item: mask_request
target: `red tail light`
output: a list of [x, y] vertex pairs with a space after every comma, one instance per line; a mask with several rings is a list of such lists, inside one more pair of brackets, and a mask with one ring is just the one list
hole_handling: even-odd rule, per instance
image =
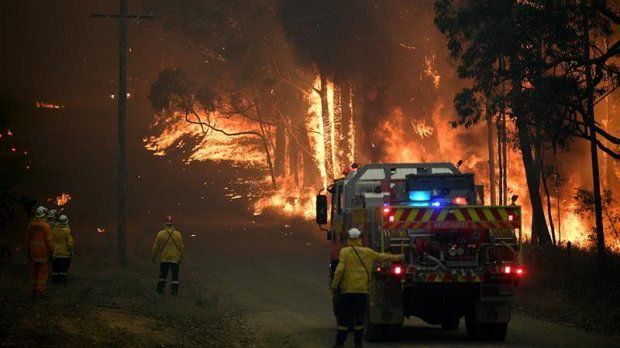
[[511, 270], [511, 266], [504, 266], [502, 270], [502, 273], [506, 274], [510, 274], [512, 269]]
[[392, 274], [397, 276], [401, 276], [403, 273], [403, 267], [400, 265], [393, 265], [392, 268]]
[[452, 204], [457, 205], [467, 205], [467, 199], [464, 197], [455, 197], [453, 198], [452, 199]]
[[391, 222], [394, 222], [395, 218], [394, 215], [390, 215], [388, 219], [390, 223]]
[[517, 277], [521, 277], [525, 275], [525, 271], [524, 267], [520, 266], [519, 266], [517, 267], [516, 267], [514, 272]]

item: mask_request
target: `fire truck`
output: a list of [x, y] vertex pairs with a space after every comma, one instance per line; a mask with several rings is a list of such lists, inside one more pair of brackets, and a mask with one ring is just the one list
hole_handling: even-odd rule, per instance
[[457, 330], [463, 317], [468, 337], [501, 341], [505, 339], [511, 315], [511, 302], [519, 281], [525, 274], [520, 252], [521, 230], [521, 208], [515, 205], [516, 195], [509, 206], [497, 206], [483, 205], [483, 187], [475, 184], [473, 174], [463, 173], [451, 163], [390, 164], [367, 164], [334, 181], [327, 189], [329, 196], [321, 193], [317, 196], [317, 224], [326, 226], [327, 238], [331, 243], [331, 277], [336, 267], [340, 249], [347, 245], [348, 229], [355, 227], [362, 231], [363, 245], [383, 253], [405, 254], [405, 261], [401, 263], [376, 263], [371, 271], [370, 291], [365, 329], [367, 341], [378, 341], [397, 338], [405, 318], [414, 316], [446, 330]]

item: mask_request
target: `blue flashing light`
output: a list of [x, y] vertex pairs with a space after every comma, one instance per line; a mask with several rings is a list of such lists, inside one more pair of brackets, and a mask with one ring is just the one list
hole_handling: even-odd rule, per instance
[[441, 206], [441, 202], [437, 201], [435, 201], [430, 204], [434, 207], [439, 207]]
[[415, 207], [428, 207], [430, 204], [427, 202], [410, 202], [409, 205]]
[[[409, 191], [409, 200], [414, 202], [418, 202], [422, 201], [426, 202], [430, 201], [431, 197], [431, 191]], [[429, 204], [425, 205], [428, 206], [428, 205]]]

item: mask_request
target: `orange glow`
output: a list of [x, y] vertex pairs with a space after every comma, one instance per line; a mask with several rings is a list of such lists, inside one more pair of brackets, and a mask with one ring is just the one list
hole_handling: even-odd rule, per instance
[[62, 193], [60, 196], [56, 197], [55, 201], [57, 206], [63, 206], [67, 204], [72, 198], [70, 194], [66, 193]]

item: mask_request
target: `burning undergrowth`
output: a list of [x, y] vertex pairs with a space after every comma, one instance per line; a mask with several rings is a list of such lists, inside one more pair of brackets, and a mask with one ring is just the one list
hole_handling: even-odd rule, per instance
[[[209, 32], [204, 30], [204, 17], [191, 16], [177, 28], [199, 48], [198, 52], [213, 51], [216, 46], [222, 59], [208, 60], [189, 75], [197, 79], [191, 81], [176, 69], [164, 71], [152, 88], [151, 99], [157, 112], [152, 135], [144, 139], [145, 147], [156, 156], [178, 156], [185, 165], [194, 161], [211, 161], [231, 164], [255, 174], [242, 177], [231, 177], [225, 193], [228, 199], [248, 201], [249, 213], [258, 215], [270, 209], [281, 214], [313, 218], [313, 197], [354, 162], [462, 162], [461, 170], [475, 173], [478, 182], [485, 185], [489, 202], [489, 155], [486, 125], [482, 123], [469, 128], [453, 128], [450, 123], [457, 118], [451, 106], [454, 95], [462, 85], [449, 61], [444, 37], [434, 28], [432, 5], [396, 0], [375, 7], [371, 2], [350, 7], [344, 2], [327, 3], [324, 8], [302, 1], [266, 1], [251, 11], [237, 12], [233, 2], [209, 18]], [[575, 145], [559, 156], [547, 149], [548, 162], [564, 180], [564, 184], [551, 188], [550, 201], [558, 239], [587, 245], [587, 222], [574, 212], [573, 190], [588, 184], [589, 177], [583, 169], [573, 165], [586, 157], [581, 146]], [[506, 197], [519, 196], [518, 203], [524, 207], [524, 231], [529, 236], [531, 210], [521, 155], [511, 140], [513, 131], [509, 121], [506, 159], [507, 179]], [[609, 166], [605, 173], [612, 173], [618, 168]], [[254, 13], [251, 21], [244, 17], [247, 13]]]

